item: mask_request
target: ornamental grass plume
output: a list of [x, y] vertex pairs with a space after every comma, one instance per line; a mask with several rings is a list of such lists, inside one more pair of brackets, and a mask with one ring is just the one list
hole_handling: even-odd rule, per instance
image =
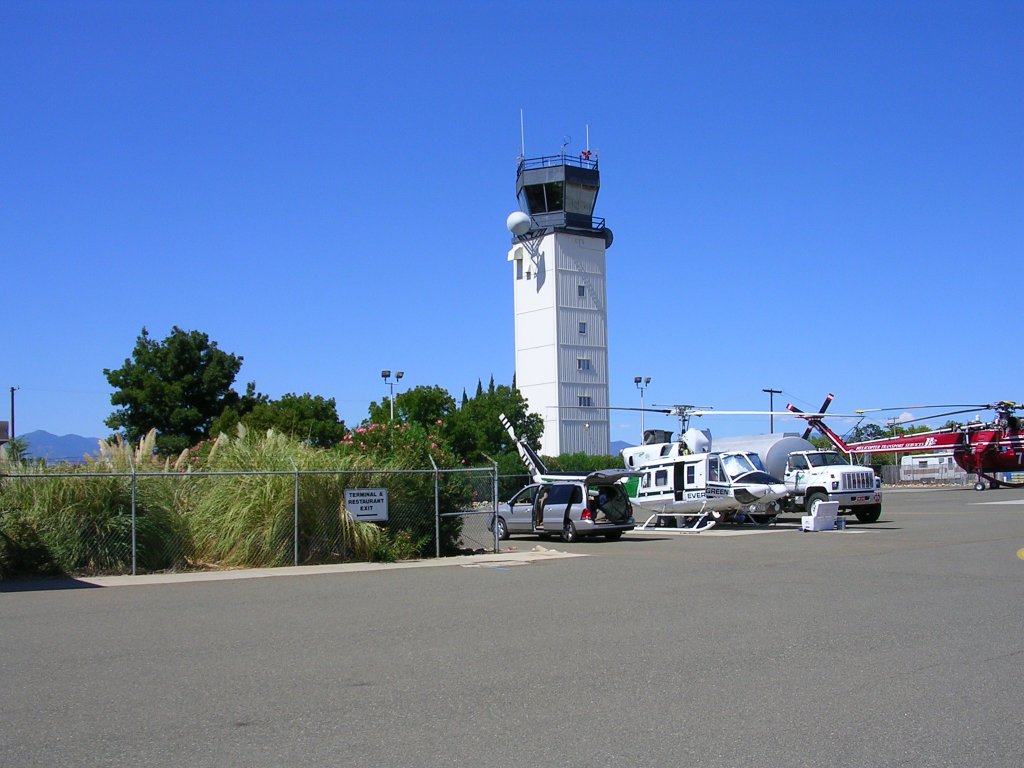
[[304, 561], [327, 562], [346, 558], [346, 553], [338, 550], [343, 537], [342, 522], [338, 510], [346, 485], [361, 480], [342, 473], [365, 463], [365, 457], [357, 461], [347, 460], [336, 452], [316, 448], [277, 432], [254, 433], [240, 424], [235, 438], [220, 435], [208, 457], [206, 470], [224, 475], [203, 478], [205, 486], [189, 519], [199, 557], [207, 562], [236, 567], [258, 567], [288, 565], [294, 561], [296, 473], [299, 473], [298, 522], [300, 559]]
[[[19, 467], [19, 474], [28, 476], [10, 478], [0, 485], [0, 530], [13, 547], [46, 552], [46, 559], [52, 567], [65, 573], [122, 573], [130, 569], [132, 562], [132, 501], [131, 478], [115, 470], [113, 464], [96, 461], [79, 467], [63, 465], [55, 469], [40, 465]], [[172, 488], [153, 478], [148, 484], [139, 479], [136, 490], [135, 517], [136, 565], [145, 570], [164, 570], [186, 565], [191, 549], [189, 535]], [[50, 570], [48, 564], [38, 570]]]

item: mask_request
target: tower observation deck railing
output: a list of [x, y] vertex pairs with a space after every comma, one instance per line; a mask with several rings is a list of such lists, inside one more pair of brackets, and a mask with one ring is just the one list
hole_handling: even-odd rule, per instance
[[602, 217], [587, 217], [581, 214], [574, 214], [562, 211], [532, 214], [531, 218], [535, 226], [531, 234], [536, 235], [536, 228], [543, 229], [549, 227], [562, 227], [572, 229], [592, 230], [599, 231], [604, 230], [606, 226], [606, 220]]
[[596, 156], [591, 159], [591, 151], [585, 151], [578, 156], [569, 155], [564, 153], [557, 155], [552, 155], [535, 158], [521, 158], [517, 170], [517, 179], [525, 170], [529, 170], [564, 165], [593, 170], [598, 170], [598, 160]]

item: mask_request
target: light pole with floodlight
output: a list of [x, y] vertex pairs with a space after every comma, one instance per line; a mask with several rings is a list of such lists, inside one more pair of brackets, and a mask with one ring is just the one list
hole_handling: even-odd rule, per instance
[[644, 394], [645, 388], [651, 383], [651, 377], [646, 377], [636, 376], [634, 379], [634, 383], [640, 392], [641, 410], [641, 444], [644, 444], [645, 437], [644, 416]]
[[395, 371], [395, 381], [393, 382], [389, 380], [392, 373], [390, 370], [382, 370], [381, 375], [385, 382], [390, 388], [390, 420], [394, 422], [394, 388], [396, 383], [403, 377], [404, 373], [403, 371]]

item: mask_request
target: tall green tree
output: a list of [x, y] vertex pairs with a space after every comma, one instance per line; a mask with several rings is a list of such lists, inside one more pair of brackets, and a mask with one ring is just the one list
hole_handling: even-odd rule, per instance
[[211, 424], [209, 432], [212, 438], [222, 433], [231, 436], [235, 435], [238, 426], [247, 414], [251, 413], [257, 405], [269, 403], [269, 397], [256, 391], [255, 382], [249, 382], [245, 392], [235, 403], [226, 405], [220, 415], [215, 418]]
[[152, 428], [157, 430], [157, 448], [162, 453], [177, 453], [208, 437], [213, 420], [227, 407], [236, 406], [241, 398], [232, 386], [244, 358], [223, 351], [203, 332], [185, 331], [175, 326], [162, 343], [151, 339], [146, 328], [142, 329], [131, 356], [118, 369], [104, 369], [103, 373], [115, 391], [111, 397], [111, 404], [119, 407], [104, 421], [108, 427], [122, 432], [129, 441], [135, 442]]
[[484, 391], [482, 385], [478, 385], [477, 395], [464, 403], [457, 413], [452, 415], [450, 428], [446, 432], [456, 452], [468, 461], [479, 461], [484, 454], [494, 457], [504, 453], [515, 452], [516, 448], [499, 420], [499, 415], [504, 413], [511, 423], [517, 435], [523, 437], [534, 447], [538, 447], [543, 431], [543, 420], [541, 416], [529, 413], [526, 402], [519, 390], [505, 385], [498, 385]]
[[315, 447], [327, 448], [338, 444], [345, 435], [346, 429], [344, 423], [338, 417], [335, 400], [307, 394], [300, 395], [289, 393], [278, 399], [258, 403], [241, 420], [247, 429], [262, 432], [273, 430]]
[[[395, 418], [400, 421], [424, 425], [432, 429], [439, 421], [444, 422], [456, 409], [455, 399], [443, 388], [435, 385], [414, 387], [395, 396]], [[369, 417], [366, 423], [375, 424], [386, 424], [390, 419], [390, 399], [386, 397], [379, 403], [372, 401], [369, 407]]]

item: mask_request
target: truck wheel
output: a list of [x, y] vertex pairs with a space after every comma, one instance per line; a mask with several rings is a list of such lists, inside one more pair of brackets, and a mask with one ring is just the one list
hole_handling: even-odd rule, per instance
[[566, 520], [562, 532], [561, 537], [564, 542], [571, 543], [578, 540], [578, 535], [577, 530], [574, 524], [571, 520]]
[[815, 505], [819, 502], [824, 502], [828, 500], [827, 494], [820, 492], [813, 492], [815, 493], [808, 494], [805, 499], [805, 510], [808, 515], [813, 514]]
[[880, 517], [881, 511], [881, 504], [863, 506], [855, 511], [856, 519], [861, 523], [869, 524], [877, 522]]

